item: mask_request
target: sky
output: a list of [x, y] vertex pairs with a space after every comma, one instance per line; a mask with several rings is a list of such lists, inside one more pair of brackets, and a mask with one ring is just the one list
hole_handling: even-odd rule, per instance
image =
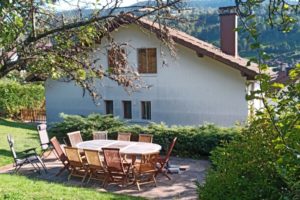
[[[114, 0], [61, 0], [57, 2], [54, 7], [58, 10], [67, 10], [79, 8], [76, 6], [79, 5], [81, 9], [82, 8], [95, 8], [95, 2], [98, 2], [99, 5], [99, 2], [110, 2]], [[135, 3], [144, 1], [146, 0], [119, 0], [122, 1], [121, 6], [129, 6]]]

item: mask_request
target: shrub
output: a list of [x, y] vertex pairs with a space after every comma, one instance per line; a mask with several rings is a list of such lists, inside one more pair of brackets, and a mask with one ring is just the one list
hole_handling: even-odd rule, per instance
[[39, 108], [43, 105], [45, 98], [44, 88], [42, 85], [30, 84], [21, 85], [20, 83], [9, 81], [1, 81], [0, 84], [0, 92], [1, 96], [0, 101], [0, 110], [8, 117], [17, 117], [19, 114], [21, 109], [28, 108]]
[[227, 144], [222, 147], [217, 148], [212, 154], [211, 159], [213, 167], [208, 173], [204, 186], [198, 186], [199, 188], [200, 199], [211, 200], [228, 199], [232, 200], [237, 199], [254, 199], [280, 199], [280, 193], [286, 191], [286, 186], [277, 172], [274, 164], [277, 158], [276, 151], [272, 151], [274, 148], [272, 141], [277, 138], [271, 132], [264, 132], [252, 126], [250, 129], [242, 133], [242, 137]]
[[103, 116], [99, 114], [92, 114], [86, 117], [75, 115], [64, 115], [63, 113], [62, 118], [65, 119], [61, 122], [54, 124], [50, 131], [55, 135], [61, 138], [66, 136], [67, 133], [73, 131], [80, 130], [84, 139], [92, 139], [92, 130], [109, 130], [109, 139], [116, 139], [118, 132], [132, 132], [132, 140], [138, 140], [138, 133], [148, 133], [154, 135], [154, 143], [158, 143], [163, 147], [162, 151], [166, 151], [170, 142], [175, 137], [179, 137], [174, 149], [174, 155], [196, 158], [209, 155], [213, 149], [224, 141], [229, 141], [238, 135], [240, 130], [237, 128], [222, 128], [209, 124], [201, 126], [177, 126], [169, 127], [163, 124], [152, 123], [148, 126], [132, 125], [127, 125], [118, 119], [111, 116]]
[[[272, 85], [282, 89], [270, 88], [266, 80], [261, 84], [263, 96], [255, 96], [257, 92], [252, 94], [254, 99], [258, 97], [264, 104], [265, 109], [258, 111], [248, 127], [242, 133], [240, 138], [232, 141], [224, 146], [213, 151], [211, 158], [213, 167], [208, 174], [204, 185], [198, 188], [200, 199], [210, 200], [219, 199], [276, 199], [293, 200], [300, 199], [300, 131], [300, 106], [299, 102], [300, 92], [300, 84], [299, 80], [300, 74], [300, 65], [297, 65], [294, 70], [290, 70], [290, 80], [286, 86], [278, 83]], [[264, 98], [265, 94], [269, 98]]]
[[83, 139], [86, 140], [92, 139], [92, 134], [93, 130], [110, 130], [114, 128], [120, 127], [124, 125], [124, 123], [116, 118], [112, 117], [111, 115], [107, 115], [91, 114], [90, 115], [86, 117], [77, 115], [67, 115], [62, 113], [60, 117], [64, 119], [62, 120], [64, 121], [53, 124], [53, 125], [50, 130], [50, 134], [57, 137], [61, 139], [67, 136], [66, 133], [80, 130], [82, 135]]

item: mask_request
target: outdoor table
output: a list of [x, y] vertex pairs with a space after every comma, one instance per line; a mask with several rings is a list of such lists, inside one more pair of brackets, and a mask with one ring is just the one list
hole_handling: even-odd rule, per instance
[[77, 144], [77, 148], [82, 149], [86, 149], [97, 150], [101, 152], [103, 147], [110, 148], [118, 148], [120, 149], [120, 153], [124, 155], [130, 155], [132, 158], [133, 164], [137, 155], [146, 155], [159, 153], [161, 149], [161, 146], [157, 144], [153, 143], [136, 142], [128, 141], [108, 140], [90, 140], [88, 141], [84, 141]]

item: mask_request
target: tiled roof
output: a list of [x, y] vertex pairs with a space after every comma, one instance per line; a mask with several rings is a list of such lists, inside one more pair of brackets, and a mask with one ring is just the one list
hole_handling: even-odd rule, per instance
[[[217, 47], [211, 44], [198, 39], [181, 31], [177, 30], [167, 27], [168, 33], [176, 43], [177, 43], [193, 50], [199, 55], [204, 55], [221, 62], [228, 66], [238, 70], [246, 77], [251, 80], [259, 73], [258, 65], [252, 62], [249, 67], [247, 64], [249, 60], [238, 56], [232, 56], [224, 53]], [[139, 25], [155, 33], [159, 36], [161, 33], [161, 28], [159, 24], [143, 18], [136, 20], [134, 16], [126, 15], [118, 20], [118, 22], [110, 27], [112, 31], [119, 27], [120, 25], [134, 23]]]

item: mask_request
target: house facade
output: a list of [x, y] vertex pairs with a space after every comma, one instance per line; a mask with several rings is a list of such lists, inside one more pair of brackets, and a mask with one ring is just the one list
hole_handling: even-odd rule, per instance
[[[171, 29], [170, 33], [175, 43], [176, 57], [172, 56], [168, 50], [157, 37], [155, 33], [159, 26], [146, 20], [140, 20], [140, 23], [129, 23], [125, 26], [121, 26], [112, 32], [113, 37], [116, 42], [130, 43], [124, 50], [128, 56], [128, 62], [138, 70], [144, 82], [151, 87], [129, 94], [115, 82], [105, 78], [97, 84], [101, 92], [102, 98], [100, 105], [95, 105], [89, 95], [82, 96], [82, 89], [71, 82], [67, 83], [53, 80], [46, 80], [46, 100], [47, 122], [55, 122], [60, 120], [59, 113], [86, 115], [91, 113], [112, 114], [131, 123], [146, 124], [150, 122], [163, 122], [169, 125], [199, 125], [207, 122], [225, 126], [233, 126], [237, 121], [243, 122], [247, 119], [249, 105], [245, 98], [249, 88], [246, 83], [254, 79], [258, 68], [254, 65], [246, 67], [247, 60], [235, 55], [235, 50], [228, 53], [207, 43], [197, 39], [182, 32]], [[95, 52], [91, 56], [99, 57], [102, 66], [109, 67], [109, 42], [104, 39]], [[236, 40], [234, 31], [230, 30], [232, 34], [232, 40]], [[236, 15], [231, 15], [235, 17], [230, 19], [234, 24]]]

